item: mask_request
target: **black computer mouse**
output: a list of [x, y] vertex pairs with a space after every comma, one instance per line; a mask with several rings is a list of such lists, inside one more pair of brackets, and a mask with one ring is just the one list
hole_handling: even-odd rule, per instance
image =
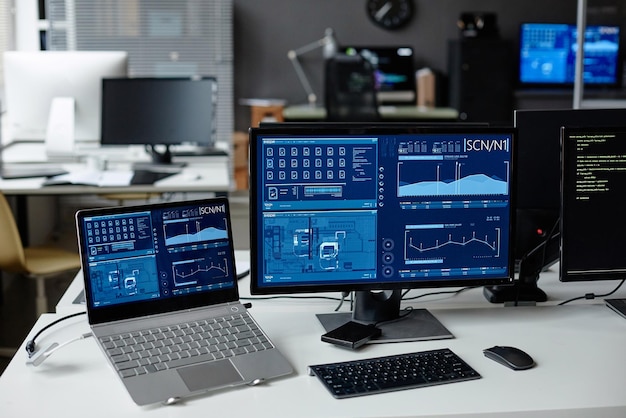
[[535, 362], [532, 357], [521, 349], [509, 346], [495, 346], [482, 350], [485, 356], [501, 364], [514, 370], [524, 370], [529, 369], [535, 366]]

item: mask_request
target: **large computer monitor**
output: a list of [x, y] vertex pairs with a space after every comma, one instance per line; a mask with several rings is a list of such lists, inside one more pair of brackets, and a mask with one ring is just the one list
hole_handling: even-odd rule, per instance
[[559, 260], [559, 233], [561, 160], [560, 131], [562, 126], [622, 126], [626, 120], [626, 109], [556, 109], [554, 110], [515, 110], [514, 115], [514, 124], [517, 131], [517, 147], [516, 204], [514, 253], [519, 269], [519, 277], [514, 286], [487, 288], [487, 298], [493, 302], [524, 301], [545, 301], [548, 297], [536, 284], [542, 270]]
[[623, 208], [621, 204], [626, 193], [626, 120], [621, 127], [596, 127], [562, 128], [563, 164], [562, 197], [560, 227], [561, 238], [560, 277], [562, 281], [587, 281], [591, 280], [626, 279], [626, 258], [624, 254], [623, 238], [626, 234], [626, 225]]
[[[576, 25], [563, 23], [523, 23], [520, 28], [519, 67], [519, 81], [521, 85], [530, 86], [573, 86], [575, 75], [577, 40], [577, 30]], [[585, 31], [584, 65], [583, 76], [584, 84], [592, 86], [610, 86], [617, 87], [621, 80], [620, 37], [620, 27], [612, 25], [588, 25]]]
[[[318, 316], [328, 330], [352, 319], [372, 323], [399, 318], [401, 289], [443, 287], [512, 283], [513, 277], [512, 234], [512, 205], [514, 129], [479, 127], [421, 127], [347, 124], [342, 125], [252, 127], [250, 134], [251, 294], [285, 294], [307, 292], [356, 292], [356, 303], [352, 314]], [[425, 320], [409, 322], [413, 315], [396, 323], [410, 334], [403, 339], [431, 338]]]
[[348, 46], [342, 48], [342, 52], [349, 55], [354, 55], [359, 54], [370, 62], [374, 68], [377, 93], [377, 99], [379, 104], [416, 104], [416, 79], [413, 48], [409, 46]]
[[217, 80], [211, 76], [201, 78], [120, 78], [104, 79], [102, 86], [102, 145], [147, 145], [156, 163], [171, 163], [171, 154], [169, 147], [173, 145], [190, 144], [211, 149], [215, 144], [216, 138]]
[[[40, 51], [36, 52], [16, 51], [4, 52], [4, 67], [6, 103], [9, 137], [13, 140], [44, 140], [49, 131], [62, 130], [56, 134], [69, 140], [96, 142], [100, 140], [101, 80], [108, 77], [126, 77], [128, 56], [126, 52], [116, 51]], [[71, 99], [73, 106], [69, 113], [63, 111], [63, 105], [55, 107], [53, 103], [63, 103], [65, 99]], [[70, 121], [70, 126], [66, 126], [65, 121]]]

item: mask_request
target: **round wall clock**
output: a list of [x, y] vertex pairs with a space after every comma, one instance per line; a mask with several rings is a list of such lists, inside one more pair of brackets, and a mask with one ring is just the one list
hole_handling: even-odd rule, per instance
[[370, 19], [377, 25], [385, 29], [392, 30], [397, 29], [407, 24], [412, 18], [414, 13], [413, 0], [367, 0], [366, 4], [367, 8], [367, 13]]

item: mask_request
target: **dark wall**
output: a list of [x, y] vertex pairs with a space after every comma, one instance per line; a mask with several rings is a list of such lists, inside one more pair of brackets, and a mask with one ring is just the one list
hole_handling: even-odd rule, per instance
[[[446, 73], [447, 40], [459, 37], [456, 21], [461, 12], [474, 11], [496, 12], [501, 36], [517, 45], [519, 24], [530, 21], [559, 22], [576, 22], [576, 0], [515, 1], [511, 0], [414, 0], [416, 15], [410, 24], [398, 31], [386, 31], [377, 27], [370, 22], [366, 14], [366, 0], [235, 0], [235, 37], [235, 121], [237, 130], [247, 130], [250, 119], [248, 107], [237, 104], [240, 98], [278, 98], [287, 100], [291, 104], [303, 104], [307, 99], [287, 56], [287, 51], [298, 48], [322, 37], [326, 28], [333, 28], [340, 44], [359, 44], [384, 45], [403, 44], [413, 46], [416, 52], [416, 68], [427, 66]], [[302, 56], [301, 61], [316, 93], [321, 101], [323, 64], [321, 49]], [[618, 14], [623, 18], [621, 9]]]

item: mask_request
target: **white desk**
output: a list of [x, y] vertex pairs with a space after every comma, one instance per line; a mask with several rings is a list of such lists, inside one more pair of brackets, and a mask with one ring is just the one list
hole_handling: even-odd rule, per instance
[[[56, 353], [37, 369], [25, 365], [26, 353], [21, 349], [0, 379], [0, 401], [2, 416], [35, 416], [92, 417], [133, 416], [175, 417], [204, 416], [217, 412], [224, 416], [285, 417], [383, 416], [494, 417], [626, 417], [626, 398], [623, 393], [623, 377], [626, 373], [623, 351], [626, 344], [626, 321], [608, 309], [599, 301], [584, 301], [573, 305], [555, 306], [553, 301], [545, 306], [505, 308], [487, 303], [478, 288], [454, 297], [414, 305], [429, 308], [457, 337], [451, 340], [371, 345], [354, 352], [320, 342], [323, 330], [313, 314], [332, 311], [337, 304], [332, 301], [278, 300], [253, 302], [251, 312], [296, 369], [296, 374], [254, 387], [243, 387], [215, 392], [169, 407], [158, 405], [140, 408], [134, 404], [110, 368], [93, 340], [88, 339], [71, 344]], [[483, 376], [480, 380], [342, 400], [335, 400], [315, 378], [307, 375], [306, 368], [309, 364], [431, 349], [449, 347], [463, 358]], [[538, 364], [535, 368], [520, 372], [514, 372], [484, 357], [481, 349], [497, 344], [518, 346], [531, 354]], [[586, 285], [557, 283], [555, 271], [544, 275], [541, 281], [548, 294], [570, 297], [591, 291], [600, 293], [615, 287], [613, 282]], [[77, 316], [39, 338], [38, 345], [43, 348], [54, 341], [62, 342], [89, 330], [85, 318]], [[35, 326], [34, 331], [54, 319], [56, 315], [44, 315]], [[241, 294], [247, 294], [248, 281], [241, 281]], [[623, 290], [615, 297], [626, 297]]]
[[[28, 196], [96, 195], [107, 194], [154, 193], [200, 192], [226, 193], [235, 189], [231, 159], [227, 156], [202, 156], [179, 158], [187, 164], [177, 173], [150, 184], [136, 184], [103, 187], [83, 185], [66, 185], [44, 186], [45, 177], [14, 179], [0, 179], [0, 190], [3, 194], [16, 196], [16, 219], [24, 244], [29, 242], [28, 207]], [[133, 163], [150, 161], [144, 151], [135, 147], [112, 149], [90, 149], [83, 152], [82, 161], [70, 162], [47, 162], [59, 166], [69, 173], [87, 169], [89, 156], [94, 154], [106, 159], [108, 169], [130, 171]], [[43, 143], [33, 142], [26, 142], [11, 145], [3, 151], [2, 160], [13, 164], [26, 163], [45, 163], [46, 157]]]
[[[156, 192], [227, 192], [233, 189], [232, 174], [232, 167], [228, 156], [203, 156], [179, 158], [188, 164], [178, 173], [158, 181], [153, 184], [143, 184], [122, 186], [104, 187], [77, 185], [43, 186], [46, 179], [42, 177], [4, 180], [0, 178], [0, 190], [7, 195], [53, 195]], [[119, 149], [101, 151], [103, 157], [107, 158], [107, 165], [112, 170], [130, 170], [133, 163], [149, 161], [144, 152], [138, 152], [136, 148], [130, 148], [125, 152]], [[20, 143], [15, 148], [9, 147], [9, 155], [3, 155], [8, 163], [31, 162], [42, 162], [43, 143]], [[59, 162], [49, 161], [50, 164], [59, 165], [69, 172], [84, 170], [87, 166], [87, 162]], [[90, 153], [86, 153], [82, 160], [87, 160]], [[92, 152], [101, 152], [96, 150]]]

